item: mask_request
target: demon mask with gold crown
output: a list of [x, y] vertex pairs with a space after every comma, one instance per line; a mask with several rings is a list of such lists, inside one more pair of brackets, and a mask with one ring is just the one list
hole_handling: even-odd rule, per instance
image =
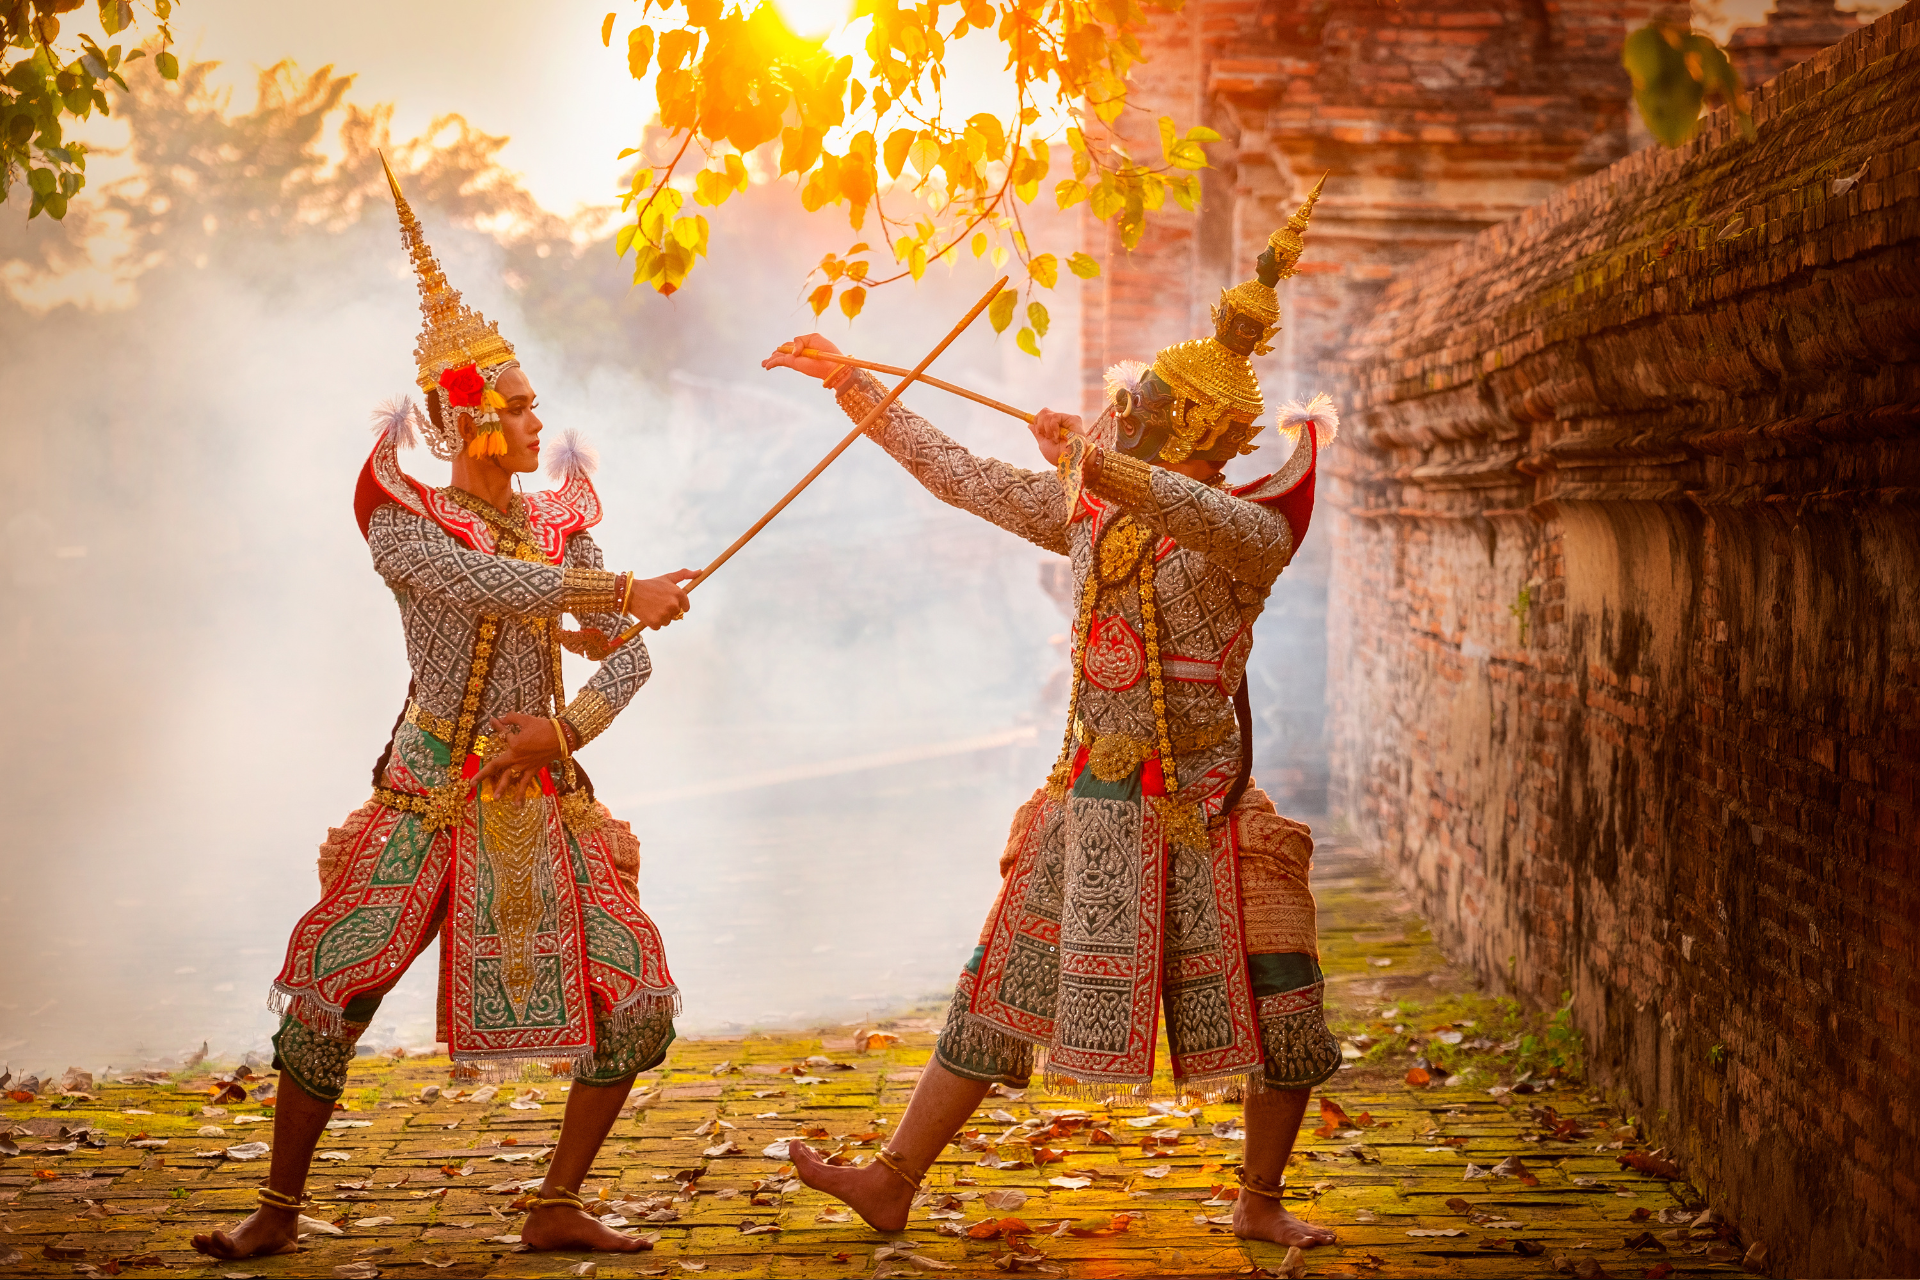
[[1213, 310], [1214, 336], [1164, 347], [1149, 366], [1137, 361], [1120, 362], [1106, 372], [1106, 387], [1115, 431], [1113, 448], [1139, 459], [1172, 464], [1192, 459], [1223, 462], [1252, 449], [1264, 403], [1249, 357], [1270, 352], [1269, 341], [1279, 329], [1279, 307], [1274, 285], [1296, 272], [1310, 215], [1325, 183], [1324, 175], [1284, 226], [1273, 233], [1256, 263], [1256, 278], [1225, 289]]
[[451, 460], [461, 444], [460, 415], [470, 415], [477, 430], [467, 452], [476, 459], [506, 454], [507, 446], [498, 412], [507, 403], [495, 385], [504, 373], [519, 366], [512, 346], [499, 334], [497, 323], [489, 323], [452, 288], [422, 234], [421, 227], [383, 155], [382, 162], [394, 198], [404, 246], [412, 262], [420, 294], [422, 325], [415, 352], [417, 383], [428, 403], [430, 423], [422, 424], [429, 448], [441, 461]]

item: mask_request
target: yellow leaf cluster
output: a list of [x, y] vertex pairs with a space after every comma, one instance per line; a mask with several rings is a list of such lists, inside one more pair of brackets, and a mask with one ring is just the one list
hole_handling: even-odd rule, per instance
[[[1051, 185], [1058, 208], [1086, 202], [1094, 218], [1115, 223], [1126, 247], [1138, 243], [1147, 215], [1172, 195], [1181, 208], [1196, 209], [1212, 131], [1160, 120], [1160, 162], [1141, 165], [1115, 146], [1090, 147], [1079, 123], [1087, 117], [1110, 124], [1125, 106], [1127, 74], [1143, 59], [1139, 38], [1152, 10], [1177, 10], [1177, 0], [963, 0], [854, 0], [852, 17], [870, 21], [860, 60], [827, 52], [823, 40], [794, 34], [768, 0], [649, 0], [627, 34], [628, 71], [637, 79], [652, 78], [661, 125], [679, 141], [673, 161], [638, 172], [622, 202], [634, 220], [621, 231], [616, 248], [636, 251], [636, 281], [671, 294], [706, 252], [707, 222], [681, 211], [688, 193], [696, 205], [715, 209], [754, 180], [792, 179], [807, 213], [840, 206], [856, 233], [874, 216], [892, 265], [876, 271], [866, 242], [820, 260], [807, 301], [817, 316], [836, 301], [848, 320], [859, 314], [871, 289], [921, 277], [936, 263], [952, 263], [962, 247], [998, 266], [1012, 255], [1026, 268], [1027, 322], [1015, 334], [1019, 348], [1037, 356], [1049, 326], [1047, 310], [1031, 293], [1057, 287], [1063, 266], [1078, 280], [1096, 277], [1100, 265], [1086, 253], [1036, 251], [1021, 228], [1020, 208], [1035, 201], [1054, 168], [1053, 148], [1033, 132], [1048, 107], [1076, 122], [1065, 137], [1073, 175]], [[1013, 87], [1004, 108], [949, 122], [939, 110], [952, 43], [977, 32], [1003, 46]], [[1009, 288], [988, 309], [996, 333], [1011, 328], [1019, 297]], [[610, 13], [600, 29], [603, 43], [612, 48], [618, 17]], [[692, 154], [691, 178], [681, 167]]]

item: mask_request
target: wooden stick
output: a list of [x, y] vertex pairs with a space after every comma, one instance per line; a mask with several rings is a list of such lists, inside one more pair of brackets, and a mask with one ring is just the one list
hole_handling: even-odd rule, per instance
[[840, 354], [832, 354], [809, 348], [800, 351], [801, 356], [819, 359], [900, 377], [905, 377], [948, 392], [1001, 412], [1030, 424], [1036, 420], [1034, 415], [945, 381], [928, 376], [914, 377], [908, 369], [863, 360]]
[[[991, 303], [1006, 285], [1009, 278], [1004, 276], [991, 287], [935, 348], [898, 384], [809, 472], [782, 498], [701, 572], [686, 588], [689, 592], [709, 578], [728, 560], [751, 540], [863, 434], [867, 427], [888, 409], [897, 398]], [[646, 627], [637, 623], [613, 641], [613, 649], [624, 645]]]

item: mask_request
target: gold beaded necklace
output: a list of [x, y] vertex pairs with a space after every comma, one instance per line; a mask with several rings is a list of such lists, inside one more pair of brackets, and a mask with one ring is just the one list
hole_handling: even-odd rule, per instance
[[1159, 618], [1154, 586], [1156, 536], [1132, 517], [1123, 515], [1099, 535], [1094, 561], [1076, 610], [1069, 707], [1062, 750], [1048, 778], [1047, 790], [1054, 800], [1064, 801], [1071, 776], [1078, 711], [1084, 680], [1084, 662], [1096, 606], [1104, 588], [1116, 592], [1137, 579], [1150, 695], [1154, 714], [1157, 753], [1161, 762], [1166, 796], [1150, 798], [1172, 841], [1205, 848], [1206, 828], [1196, 808], [1179, 803], [1177, 769], [1166, 705], [1164, 679], [1158, 636]]

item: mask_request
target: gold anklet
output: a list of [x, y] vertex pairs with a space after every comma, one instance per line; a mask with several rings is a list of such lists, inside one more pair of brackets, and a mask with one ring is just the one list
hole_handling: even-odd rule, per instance
[[1244, 1165], [1236, 1166], [1235, 1174], [1241, 1188], [1263, 1198], [1279, 1201], [1283, 1198], [1285, 1183], [1284, 1176], [1278, 1185], [1266, 1181], [1258, 1175], [1253, 1173]]
[[893, 1172], [916, 1191], [920, 1188], [925, 1172], [917, 1176], [909, 1174], [903, 1164], [899, 1155], [887, 1148], [883, 1147], [878, 1150], [875, 1157], [876, 1161]]
[[519, 1206], [528, 1210], [549, 1207], [571, 1207], [583, 1213], [587, 1213], [583, 1199], [576, 1193], [560, 1187], [555, 1198], [544, 1198], [537, 1195], [519, 1201]]
[[257, 1191], [258, 1202], [263, 1206], [297, 1213], [308, 1202], [308, 1196], [289, 1196], [278, 1192], [269, 1187], [262, 1186]]

